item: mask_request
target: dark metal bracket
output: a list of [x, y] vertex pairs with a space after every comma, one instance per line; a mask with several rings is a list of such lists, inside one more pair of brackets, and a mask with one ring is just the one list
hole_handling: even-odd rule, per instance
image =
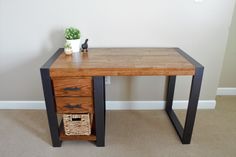
[[44, 65], [40, 68], [42, 84], [43, 86], [44, 95], [46, 106], [47, 113], [49, 126], [50, 130], [52, 143], [53, 147], [60, 147], [62, 142], [59, 138], [60, 131], [59, 130], [58, 125], [58, 121], [56, 113], [54, 96], [52, 82], [50, 77], [50, 73], [49, 69], [51, 65], [59, 55], [63, 52], [62, 49], [59, 49]]
[[106, 113], [105, 96], [105, 77], [103, 76], [95, 76], [97, 77], [93, 77], [94, 94], [94, 98], [95, 116], [96, 136], [96, 146], [99, 147], [104, 147], [105, 145], [105, 122], [106, 116], [105, 118]]
[[204, 68], [201, 64], [196, 61], [180, 49], [177, 49], [178, 52], [195, 66], [195, 75], [192, 76], [192, 80], [190, 93], [187, 111], [184, 128], [181, 124], [173, 109], [172, 110], [173, 102], [174, 90], [175, 88], [176, 76], [169, 76], [168, 79], [168, 83], [166, 101], [166, 109], [165, 107], [166, 112], [170, 119], [180, 139], [183, 144], [190, 144], [196, 115], [198, 103], [200, 92], [203, 74]]

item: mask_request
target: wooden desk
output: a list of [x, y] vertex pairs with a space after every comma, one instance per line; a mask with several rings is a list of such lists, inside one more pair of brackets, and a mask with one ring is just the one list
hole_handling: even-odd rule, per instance
[[[61, 141], [64, 140], [79, 140], [77, 139], [96, 141], [96, 146], [105, 146], [105, 140], [105, 76], [168, 76], [168, 83], [166, 101], [166, 107], [165, 109], [183, 144], [189, 144], [191, 141], [192, 132], [194, 124], [197, 108], [204, 67], [180, 49], [178, 48], [91, 48], [87, 54], [80, 53], [74, 54], [71, 56], [67, 56], [63, 53], [63, 49], [59, 49], [41, 68], [41, 74], [44, 93], [52, 142], [53, 146], [57, 147], [61, 146]], [[89, 136], [67, 136], [63, 134], [63, 131], [60, 131], [57, 120], [56, 99], [55, 88], [53, 84], [54, 80], [61, 79], [62, 78], [91, 78], [92, 82], [92, 93], [95, 115], [95, 133]], [[180, 123], [176, 115], [172, 109], [174, 92], [176, 77], [178, 75], [188, 75], [192, 76], [192, 81], [188, 107], [184, 128]]]

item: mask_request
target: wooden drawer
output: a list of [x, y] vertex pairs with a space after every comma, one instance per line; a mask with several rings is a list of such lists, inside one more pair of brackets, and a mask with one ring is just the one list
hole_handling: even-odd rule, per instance
[[93, 101], [92, 97], [56, 97], [56, 103], [57, 113], [93, 113]]
[[84, 78], [61, 78], [53, 79], [54, 92], [56, 96], [92, 96], [92, 79], [91, 77], [88, 77]]

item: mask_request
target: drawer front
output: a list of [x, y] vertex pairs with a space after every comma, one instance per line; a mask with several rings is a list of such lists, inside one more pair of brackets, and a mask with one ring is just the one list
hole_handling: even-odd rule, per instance
[[57, 113], [93, 113], [93, 101], [92, 97], [56, 97], [56, 103]]
[[53, 79], [54, 92], [56, 96], [92, 96], [92, 78], [67, 78], [63, 79]]

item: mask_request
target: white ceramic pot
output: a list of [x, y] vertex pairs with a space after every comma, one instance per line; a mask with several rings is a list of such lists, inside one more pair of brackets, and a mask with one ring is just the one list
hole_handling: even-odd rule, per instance
[[72, 52], [75, 53], [80, 51], [80, 41], [82, 40], [78, 39], [74, 39], [76, 40], [66, 40], [66, 42], [70, 43], [70, 44], [72, 48]]
[[64, 51], [66, 55], [71, 55], [73, 53], [72, 50], [73, 49], [65, 48], [64, 47]]

